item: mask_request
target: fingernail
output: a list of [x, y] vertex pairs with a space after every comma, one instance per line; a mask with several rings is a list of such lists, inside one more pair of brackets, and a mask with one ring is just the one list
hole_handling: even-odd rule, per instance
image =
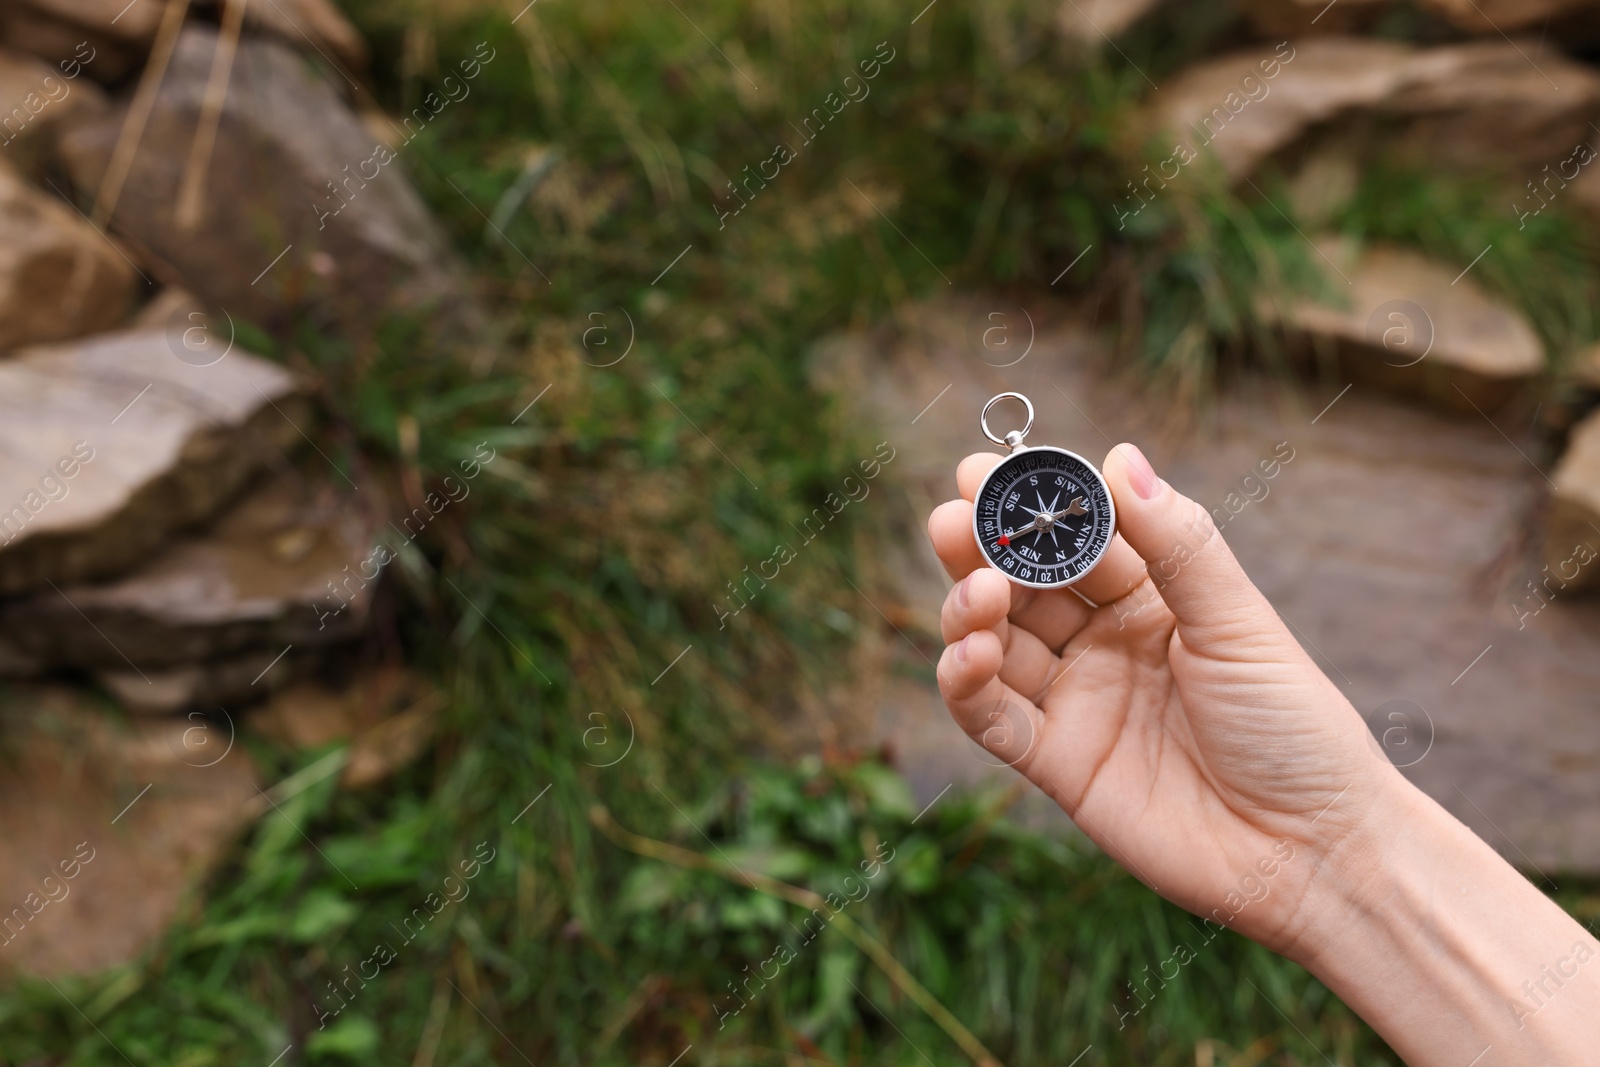
[[967, 657], [967, 646], [971, 636], [970, 633], [960, 641], [955, 647], [955, 657], [958, 662], [965, 662]]
[[965, 609], [969, 607], [969, 585], [971, 578], [970, 574], [959, 582], [956, 587], [956, 599], [959, 607]]
[[1151, 499], [1157, 494], [1162, 484], [1155, 474], [1147, 459], [1135, 445], [1124, 445], [1125, 451], [1124, 455], [1128, 465], [1128, 478], [1131, 486], [1141, 499]]

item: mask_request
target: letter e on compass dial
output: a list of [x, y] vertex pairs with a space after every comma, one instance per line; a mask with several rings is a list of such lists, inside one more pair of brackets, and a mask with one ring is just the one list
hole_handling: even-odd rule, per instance
[[974, 501], [974, 534], [986, 561], [1016, 583], [1037, 588], [1055, 588], [1073, 584], [1090, 571], [1104, 557], [1115, 531], [1115, 510], [1107, 484], [1092, 464], [1071, 452], [1048, 445], [1018, 449], [1001, 461], [984, 480]]

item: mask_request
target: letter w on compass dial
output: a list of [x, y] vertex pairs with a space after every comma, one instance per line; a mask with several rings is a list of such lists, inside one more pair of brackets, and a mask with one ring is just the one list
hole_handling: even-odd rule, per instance
[[1114, 529], [1112, 506], [1103, 482], [1081, 459], [1062, 450], [1043, 447], [1021, 451], [1001, 462], [982, 487], [975, 507], [975, 524], [979, 544], [991, 564], [1018, 581], [1042, 588], [1069, 584], [1084, 575], [1104, 553]]

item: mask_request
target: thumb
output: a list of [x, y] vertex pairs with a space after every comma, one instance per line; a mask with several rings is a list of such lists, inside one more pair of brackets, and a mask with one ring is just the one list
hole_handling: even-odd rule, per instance
[[1145, 562], [1154, 585], [1186, 634], [1207, 641], [1255, 641], [1283, 630], [1275, 612], [1241, 568], [1206, 509], [1159, 478], [1137, 446], [1125, 443], [1113, 447], [1103, 469], [1114, 500], [1119, 533]]

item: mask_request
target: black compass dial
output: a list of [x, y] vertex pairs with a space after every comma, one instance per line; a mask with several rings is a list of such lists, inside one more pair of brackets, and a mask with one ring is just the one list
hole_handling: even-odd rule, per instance
[[975, 501], [974, 522], [976, 538], [987, 560], [1015, 581], [1035, 587], [1056, 587], [1076, 582], [1096, 564], [1108, 548], [1115, 530], [1114, 508], [1106, 484], [1091, 465], [1075, 454], [1051, 447], [1036, 447], [1014, 452], [994, 468], [980, 488]]

